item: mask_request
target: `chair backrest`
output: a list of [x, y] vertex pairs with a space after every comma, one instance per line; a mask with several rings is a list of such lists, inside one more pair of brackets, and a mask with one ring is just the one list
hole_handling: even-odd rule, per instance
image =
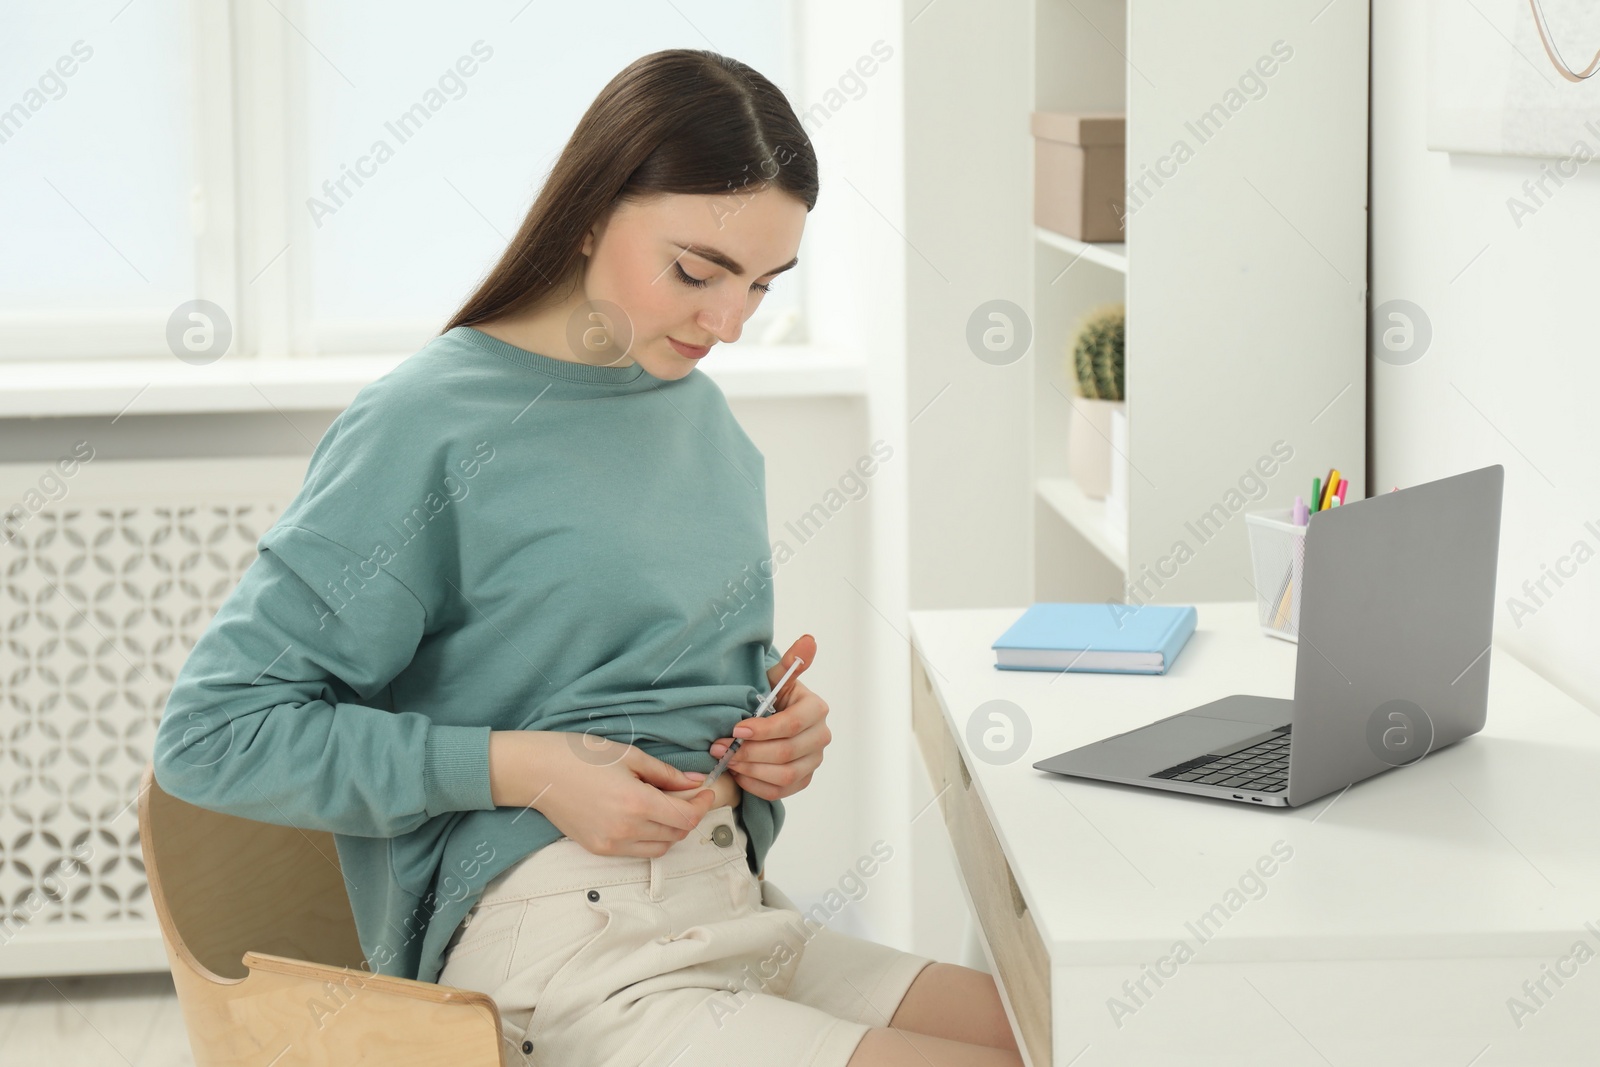
[[326, 832], [262, 823], [200, 808], [165, 793], [154, 778], [153, 765], [145, 765], [138, 807], [141, 846], [152, 903], [167, 939], [203, 978], [231, 980], [247, 976], [241, 955], [249, 950], [335, 966], [360, 968], [363, 958], [333, 838]]

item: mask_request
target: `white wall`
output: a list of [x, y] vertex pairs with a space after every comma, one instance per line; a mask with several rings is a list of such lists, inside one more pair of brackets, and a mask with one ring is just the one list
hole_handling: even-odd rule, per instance
[[985, 303], [1002, 298], [1034, 315], [1030, 263], [1019, 251], [1030, 247], [1032, 141], [1026, 119], [1032, 104], [1031, 5], [907, 0], [905, 154], [906, 200], [902, 257], [907, 290], [905, 391], [915, 452], [909, 466], [909, 603], [915, 610], [1027, 604], [1032, 596], [1033, 473], [1025, 461], [1031, 427], [1030, 388], [1033, 359], [1055, 357], [1032, 346], [1022, 358], [998, 367], [979, 358], [966, 340], [969, 323]]
[[[768, 859], [766, 872], [803, 910], [827, 893], [880, 836], [898, 848], [898, 835], [866, 806], [872, 779], [874, 731], [878, 705], [869, 694], [874, 665], [863, 640], [860, 604], [849, 583], [863, 588], [868, 581], [866, 551], [870, 506], [877, 476], [867, 479], [859, 499], [847, 492], [856, 460], [866, 452], [864, 404], [861, 398], [733, 399], [729, 407], [766, 458], [769, 539], [788, 546], [774, 572], [775, 643], [781, 652], [806, 632], [817, 639], [816, 663], [804, 675], [805, 684], [827, 701], [833, 738], [809, 787], [785, 800], [786, 822]], [[865, 896], [841, 909], [828, 926], [860, 936], [883, 937], [885, 919], [871, 917], [869, 905], [877, 905], [879, 878], [872, 878]], [[800, 526], [808, 514], [812, 525]]]
[[[1432, 343], [1420, 360], [1405, 366], [1373, 361], [1372, 493], [1499, 462], [1506, 472], [1495, 630], [1502, 645], [1590, 707], [1600, 712], [1600, 507], [1600, 423], [1595, 414], [1600, 381], [1593, 310], [1600, 273], [1594, 236], [1600, 232], [1600, 163], [1583, 168], [1518, 227], [1505, 203], [1550, 160], [1447, 154], [1426, 149], [1428, 4], [1374, 3], [1372, 15], [1372, 308], [1398, 297], [1420, 305], [1432, 324]], [[1545, 576], [1547, 567], [1568, 570], [1560, 585], [1548, 577], [1536, 602], [1522, 587]], [[1511, 596], [1532, 610], [1512, 609]]]

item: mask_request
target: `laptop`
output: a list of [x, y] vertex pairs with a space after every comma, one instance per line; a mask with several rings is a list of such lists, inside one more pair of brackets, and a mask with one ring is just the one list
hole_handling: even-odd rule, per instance
[[1299, 806], [1394, 767], [1412, 764], [1429, 753], [1479, 731], [1485, 722], [1504, 467], [1494, 465], [1314, 513], [1306, 527], [1294, 699], [1233, 694], [1133, 730], [1038, 761], [1032, 766], [1052, 773], [1268, 806]]

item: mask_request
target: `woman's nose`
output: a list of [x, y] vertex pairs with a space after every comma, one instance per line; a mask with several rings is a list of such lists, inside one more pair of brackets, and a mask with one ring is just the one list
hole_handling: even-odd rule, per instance
[[741, 301], [736, 305], [731, 302], [717, 302], [703, 310], [700, 316], [701, 325], [715, 336], [719, 342], [727, 344], [737, 341], [742, 332], [745, 306]]

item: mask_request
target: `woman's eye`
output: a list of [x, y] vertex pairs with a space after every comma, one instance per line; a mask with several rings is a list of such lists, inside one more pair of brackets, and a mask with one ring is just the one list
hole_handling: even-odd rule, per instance
[[698, 288], [705, 287], [708, 283], [708, 279], [701, 279], [692, 277], [686, 273], [679, 262], [675, 261], [673, 265], [681, 281], [691, 286]]
[[[696, 288], [703, 288], [709, 284], [709, 280], [694, 277], [690, 275], [682, 268], [681, 264], [675, 260], [673, 266], [678, 276], [682, 282]], [[772, 283], [753, 283], [752, 288], [764, 294], [772, 290]]]

